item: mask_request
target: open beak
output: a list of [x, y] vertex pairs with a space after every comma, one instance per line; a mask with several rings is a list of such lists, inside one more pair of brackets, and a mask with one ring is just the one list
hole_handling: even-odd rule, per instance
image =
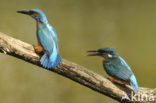
[[96, 50], [92, 50], [90, 51], [86, 51], [90, 53], [92, 53], [87, 55], [88, 56], [100, 56], [100, 53]]
[[29, 11], [21, 10], [23, 11], [17, 11], [17, 13], [23, 13], [21, 14], [31, 15]]

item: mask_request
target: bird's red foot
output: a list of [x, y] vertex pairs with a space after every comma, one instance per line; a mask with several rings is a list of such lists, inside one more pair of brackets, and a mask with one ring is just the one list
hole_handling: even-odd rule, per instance
[[32, 45], [33, 47], [36, 52], [36, 47], [33, 43]]
[[37, 54], [44, 54], [44, 51], [42, 47], [40, 46], [36, 47], [34, 44], [32, 45], [34, 49]]

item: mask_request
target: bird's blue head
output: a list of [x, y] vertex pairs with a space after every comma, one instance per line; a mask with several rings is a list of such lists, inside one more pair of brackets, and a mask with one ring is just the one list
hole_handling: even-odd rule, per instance
[[39, 9], [32, 9], [28, 11], [25, 10], [19, 11], [16, 12], [24, 14], [29, 15], [33, 18], [38, 22], [44, 23], [48, 23], [46, 16], [43, 11], [42, 11]]
[[105, 58], [106, 59], [114, 58], [118, 57], [118, 55], [114, 49], [112, 48], [100, 48], [102, 49], [87, 51], [93, 53], [88, 55], [89, 56], [101, 56]]

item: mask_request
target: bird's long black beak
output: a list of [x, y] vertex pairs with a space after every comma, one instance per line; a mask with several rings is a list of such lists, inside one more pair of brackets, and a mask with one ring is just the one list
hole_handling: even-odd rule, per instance
[[25, 10], [20, 10], [22, 11], [17, 11], [17, 13], [23, 13], [21, 14], [31, 15], [31, 13], [30, 12]]
[[86, 51], [90, 53], [92, 53], [87, 55], [88, 56], [99, 56], [101, 54], [96, 50], [92, 50], [90, 51]]

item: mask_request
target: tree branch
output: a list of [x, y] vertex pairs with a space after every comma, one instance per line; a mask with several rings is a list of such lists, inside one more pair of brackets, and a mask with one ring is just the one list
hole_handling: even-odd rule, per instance
[[[91, 89], [107, 96], [111, 97], [111, 98], [121, 102], [122, 97], [124, 96], [124, 91], [131, 99], [131, 88], [128, 86], [123, 86], [119, 84], [115, 83], [113, 83], [109, 80], [102, 76], [87, 69], [72, 62], [63, 59], [62, 62], [57, 68], [50, 70], [48, 70], [59, 74], [83, 85]], [[40, 60], [40, 57], [35, 53], [33, 48], [32, 45], [25, 43], [19, 40], [15, 39], [0, 32], [0, 52], [10, 55], [23, 60], [25, 61], [41, 67], [39, 60]], [[152, 94], [155, 100], [156, 98], [156, 89], [142, 88], [140, 86], [140, 94], [147, 94], [149, 98], [150, 94]], [[130, 100], [122, 100], [125, 102], [133, 102]], [[144, 101], [146, 100], [145, 95], [143, 99]]]

